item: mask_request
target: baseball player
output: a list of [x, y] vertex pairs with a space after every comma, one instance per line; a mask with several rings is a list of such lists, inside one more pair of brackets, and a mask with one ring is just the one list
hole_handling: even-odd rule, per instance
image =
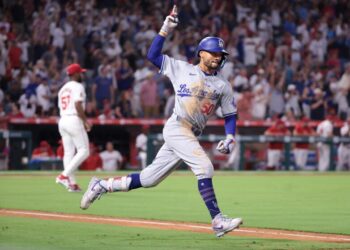
[[143, 125], [142, 129], [142, 133], [139, 134], [136, 138], [136, 147], [138, 152], [137, 157], [142, 169], [143, 169], [146, 167], [147, 163], [147, 135], [149, 130], [149, 126], [147, 125]]
[[85, 102], [86, 96], [84, 86], [80, 83], [82, 79], [81, 74], [87, 70], [81, 68], [79, 64], [72, 64], [67, 67], [66, 72], [70, 79], [71, 80], [63, 85], [58, 94], [58, 104], [60, 112], [59, 131], [62, 138], [64, 153], [63, 161], [64, 171], [56, 178], [56, 182], [62, 185], [71, 192], [77, 192], [81, 191], [75, 180], [74, 172], [79, 166], [89, 155], [89, 144], [87, 132], [91, 130], [91, 126], [88, 122], [84, 112], [85, 108]]
[[[320, 171], [324, 171], [328, 170], [330, 163], [330, 147], [331, 146], [326, 143], [322, 142], [318, 142], [317, 144], [318, 154], [318, 170]], [[321, 137], [328, 138], [333, 136], [333, 126], [330, 120], [328, 119], [327, 119], [318, 124], [316, 131], [316, 134]]]
[[[267, 155], [267, 170], [276, 170], [280, 168], [280, 163], [282, 156], [283, 146], [284, 146], [282, 142], [270, 142], [268, 146]], [[272, 126], [265, 131], [265, 135], [274, 136], [280, 136], [289, 135], [290, 133], [285, 124], [282, 120], [279, 119], [275, 121], [275, 122]]]
[[[305, 170], [306, 168], [307, 159], [309, 150], [309, 143], [305, 142], [296, 142], [295, 145], [294, 149], [294, 153], [296, 168], [301, 170]], [[293, 131], [293, 135], [300, 136], [310, 136], [315, 134], [313, 129], [312, 128], [308, 126], [307, 121], [308, 123], [308, 118], [304, 117], [301, 121], [297, 123]]]
[[[340, 144], [338, 150], [338, 159], [337, 170], [339, 171], [346, 170], [346, 169], [350, 170], [350, 143], [344, 143], [344, 142]], [[340, 135], [343, 137], [350, 137], [350, 120], [348, 120], [348, 122], [343, 125], [340, 130]]]
[[176, 6], [174, 6], [172, 13], [167, 16], [159, 33], [154, 39], [150, 47], [147, 57], [153, 64], [159, 68], [161, 73], [168, 77], [171, 81], [176, 94], [175, 108], [173, 114], [167, 121], [163, 130], [164, 143], [153, 162], [140, 172], [121, 177], [107, 179], [107, 180], [92, 178], [86, 191], [81, 200], [81, 208], [86, 209], [98, 198], [107, 192], [127, 191], [142, 187], [146, 188], [153, 187], [158, 184], [176, 169], [182, 160], [189, 166], [198, 179], [198, 188], [212, 219], [212, 226], [217, 238], [239, 227], [242, 222], [241, 218], [229, 218], [221, 214], [216, 198], [212, 182], [213, 173], [214, 169], [212, 163], [199, 143], [197, 138], [203, 130], [209, 117], [221, 106], [225, 121], [226, 139], [219, 142], [217, 148], [221, 153], [228, 154], [232, 151], [235, 143], [236, 113], [236, 108], [233, 97], [233, 91], [230, 85], [221, 75], [219, 71], [224, 64], [228, 54], [224, 48], [224, 41], [217, 37], [207, 37], [200, 41], [197, 50], [197, 55], [200, 60], [199, 65], [193, 65], [183, 61], [177, 60], [161, 53], [162, 48], [166, 37], [171, 30], [177, 26]]

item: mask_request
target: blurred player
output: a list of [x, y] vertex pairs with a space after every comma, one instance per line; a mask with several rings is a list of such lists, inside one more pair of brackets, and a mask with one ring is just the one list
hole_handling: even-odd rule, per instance
[[221, 237], [228, 232], [238, 228], [243, 220], [239, 218], [233, 219], [222, 215], [217, 202], [212, 182], [214, 169], [212, 163], [199, 143], [197, 138], [202, 132], [209, 117], [214, 114], [216, 109], [221, 106], [225, 121], [226, 139], [219, 142], [217, 149], [222, 153], [229, 154], [232, 150], [235, 143], [236, 113], [236, 108], [230, 83], [225, 80], [218, 71], [224, 65], [227, 54], [223, 40], [217, 37], [206, 37], [198, 44], [197, 55], [200, 60], [199, 65], [193, 65], [183, 61], [177, 60], [161, 53], [166, 36], [178, 24], [175, 5], [172, 14], [167, 16], [159, 33], [155, 38], [152, 43], [147, 56], [152, 63], [159, 68], [161, 73], [165, 75], [170, 79], [175, 90], [176, 98], [174, 112], [165, 125], [163, 131], [164, 143], [153, 162], [139, 173], [129, 174], [131, 175], [103, 180], [93, 178], [90, 182], [88, 188], [81, 201], [81, 208], [86, 209], [98, 198], [107, 192], [127, 191], [142, 187], [146, 188], [153, 187], [158, 184], [176, 169], [183, 160], [189, 166], [198, 179], [198, 188], [204, 202], [212, 218], [212, 227], [217, 237]]
[[59, 131], [62, 138], [64, 153], [63, 159], [64, 171], [56, 178], [56, 182], [62, 185], [71, 192], [77, 192], [81, 191], [78, 185], [77, 185], [74, 173], [82, 162], [89, 156], [89, 144], [87, 132], [91, 130], [91, 126], [88, 122], [84, 112], [86, 96], [84, 86], [80, 83], [82, 79], [81, 74], [87, 70], [81, 68], [79, 64], [72, 64], [67, 67], [66, 71], [70, 79], [71, 80], [63, 85], [58, 94], [58, 104], [60, 112]]
[[142, 128], [142, 133], [137, 136], [136, 139], [136, 146], [138, 153], [137, 157], [142, 169], [143, 169], [146, 167], [147, 163], [147, 135], [149, 130], [149, 126], [148, 125], [144, 125]]
[[[317, 143], [318, 155], [318, 170], [321, 171], [325, 171], [329, 169], [330, 163], [330, 151], [331, 149], [329, 144], [323, 142], [319, 142]], [[316, 134], [321, 137], [328, 138], [332, 137], [333, 135], [333, 126], [330, 120], [328, 119], [327, 119], [319, 123], [316, 130]]]
[[[338, 160], [337, 169], [338, 171], [347, 170], [345, 169], [350, 170], [350, 143], [346, 143], [344, 142], [340, 144], [338, 150]], [[340, 131], [340, 135], [343, 137], [350, 137], [350, 119], [341, 127]]]
[[[309, 150], [309, 143], [305, 142], [296, 142], [295, 145], [294, 150], [294, 154], [296, 166], [297, 169], [305, 170], [306, 168], [307, 159]], [[301, 121], [297, 123], [293, 131], [293, 135], [298, 136], [310, 136], [315, 134], [314, 130], [310, 127], [308, 125], [308, 120], [305, 116]]]
[[102, 170], [102, 166], [103, 166], [102, 160], [96, 147], [93, 143], [90, 143], [89, 146], [90, 150], [90, 154], [88, 158], [81, 164], [79, 169], [81, 170], [90, 171]]
[[[282, 155], [283, 147], [283, 142], [270, 142], [268, 147], [267, 154], [267, 170], [276, 170], [280, 168]], [[289, 131], [282, 120], [279, 119], [274, 122], [273, 126], [272, 126], [265, 131], [265, 135], [272, 136], [283, 136], [288, 135], [291, 133]]]

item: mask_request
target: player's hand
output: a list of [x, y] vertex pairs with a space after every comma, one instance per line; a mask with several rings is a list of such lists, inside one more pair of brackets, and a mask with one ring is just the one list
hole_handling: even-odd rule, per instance
[[178, 24], [178, 19], [177, 14], [178, 16], [177, 9], [176, 5], [174, 5], [172, 12], [166, 18], [163, 23], [163, 27], [162, 25], [160, 32], [162, 35], [166, 35], [175, 28]]
[[229, 137], [224, 140], [221, 140], [218, 144], [216, 149], [221, 153], [224, 154], [229, 154], [233, 151], [235, 144], [235, 139], [233, 137]]
[[92, 125], [87, 121], [84, 122], [84, 127], [87, 132], [90, 132], [92, 128]]

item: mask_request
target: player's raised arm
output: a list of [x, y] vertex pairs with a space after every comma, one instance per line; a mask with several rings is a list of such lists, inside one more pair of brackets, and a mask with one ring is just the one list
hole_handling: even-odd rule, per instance
[[158, 35], [153, 40], [147, 55], [147, 59], [160, 69], [162, 64], [163, 59], [163, 55], [161, 53], [165, 39], [169, 32], [171, 32], [177, 25], [178, 24], [177, 11], [176, 5], [174, 5], [172, 12], [166, 18], [163, 23], [163, 25], [160, 30]]

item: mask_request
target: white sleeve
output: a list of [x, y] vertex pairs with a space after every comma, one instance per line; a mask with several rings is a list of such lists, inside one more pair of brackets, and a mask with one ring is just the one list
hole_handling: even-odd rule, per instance
[[221, 98], [221, 104], [220, 104], [223, 116], [224, 117], [230, 116], [231, 115], [235, 115], [237, 112], [236, 103], [235, 103], [233, 91], [229, 83], [227, 82], [223, 90], [223, 94]]
[[73, 92], [73, 96], [72, 94], [73, 100], [74, 102], [83, 101], [85, 100], [85, 92], [84, 87], [80, 84], [71, 92]]
[[179, 73], [183, 71], [189, 64], [187, 62], [175, 59], [170, 57], [164, 54], [162, 64], [160, 69], [160, 73], [161, 73], [169, 78], [173, 84], [175, 83]]

